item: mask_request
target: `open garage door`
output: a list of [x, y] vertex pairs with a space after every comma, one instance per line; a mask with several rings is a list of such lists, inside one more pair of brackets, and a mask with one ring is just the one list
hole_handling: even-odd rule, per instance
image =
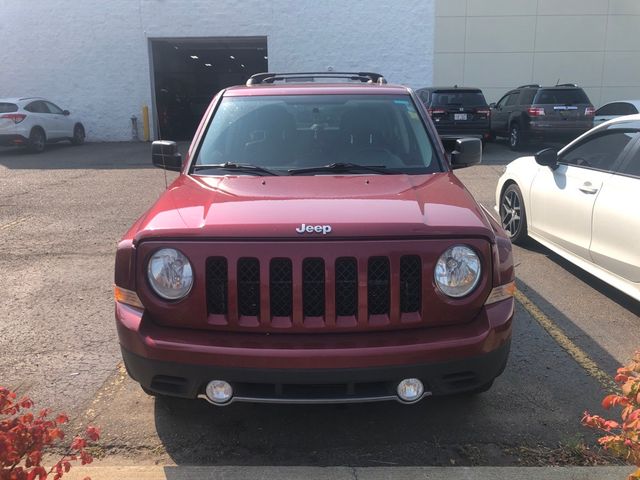
[[220, 90], [229, 86], [245, 83], [252, 74], [268, 71], [267, 37], [243, 37], [236, 38], [160, 39], [152, 39], [151, 43], [154, 99], [155, 99], [154, 118], [157, 138], [177, 141], [191, 139], [203, 114], [214, 95]]

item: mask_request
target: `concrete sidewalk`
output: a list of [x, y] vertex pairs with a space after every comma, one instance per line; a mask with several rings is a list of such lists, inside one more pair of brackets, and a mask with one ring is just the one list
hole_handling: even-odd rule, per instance
[[184, 466], [110, 467], [109, 466], [73, 467], [69, 473], [64, 476], [65, 480], [80, 480], [88, 476], [93, 480], [316, 480], [459, 480], [626, 480], [629, 474], [634, 471], [634, 466], [620, 467], [365, 467], [361, 468], [343, 467], [296, 467], [222, 466], [205, 467], [197, 466]]

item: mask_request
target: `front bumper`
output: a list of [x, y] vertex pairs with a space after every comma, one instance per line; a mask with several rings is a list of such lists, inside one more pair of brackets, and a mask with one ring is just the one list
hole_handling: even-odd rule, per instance
[[271, 334], [204, 331], [161, 327], [146, 319], [142, 311], [116, 302], [116, 320], [124, 361], [130, 376], [147, 389], [158, 393], [196, 399], [210, 380], [216, 379], [230, 382], [237, 396], [249, 401], [287, 402], [302, 403], [386, 400], [393, 396], [397, 382], [404, 378], [420, 378], [429, 393], [435, 395], [451, 394], [476, 389], [490, 382], [503, 371], [508, 356], [514, 307], [513, 298], [484, 307], [473, 321], [468, 324], [384, 332], [329, 334]]

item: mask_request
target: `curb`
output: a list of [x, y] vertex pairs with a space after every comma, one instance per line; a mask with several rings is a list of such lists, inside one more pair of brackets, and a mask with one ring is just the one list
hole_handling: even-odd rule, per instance
[[328, 480], [459, 480], [593, 480], [614, 479], [625, 480], [633, 470], [633, 466], [617, 467], [361, 467], [273, 467], [251, 466], [139, 466], [89, 466], [87, 467], [73, 467], [69, 473], [64, 475], [64, 480], [81, 480], [88, 476], [93, 480], [267, 480], [309, 480], [313, 479]]

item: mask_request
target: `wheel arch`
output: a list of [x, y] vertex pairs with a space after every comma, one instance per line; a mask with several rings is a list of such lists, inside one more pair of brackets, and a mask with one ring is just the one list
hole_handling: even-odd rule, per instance
[[34, 130], [38, 130], [41, 131], [45, 138], [46, 141], [47, 137], [47, 134], [45, 128], [38, 124], [34, 125], [33, 125], [30, 130], [30, 135]]
[[[499, 200], [501, 201], [503, 195], [507, 188], [512, 185], [516, 185], [520, 191], [522, 195], [521, 200], [524, 208], [526, 225], [527, 229], [529, 229], [531, 225], [530, 212], [530, 203], [529, 199], [530, 193], [530, 187], [522, 188], [525, 183], [514, 177], [510, 177], [505, 180], [500, 189]], [[498, 204], [498, 215], [500, 215], [500, 204]]]
[[510, 132], [511, 128], [513, 124], [517, 124], [522, 130], [523, 126], [523, 122], [522, 115], [520, 114], [516, 114], [510, 116], [507, 127], [507, 132]]

